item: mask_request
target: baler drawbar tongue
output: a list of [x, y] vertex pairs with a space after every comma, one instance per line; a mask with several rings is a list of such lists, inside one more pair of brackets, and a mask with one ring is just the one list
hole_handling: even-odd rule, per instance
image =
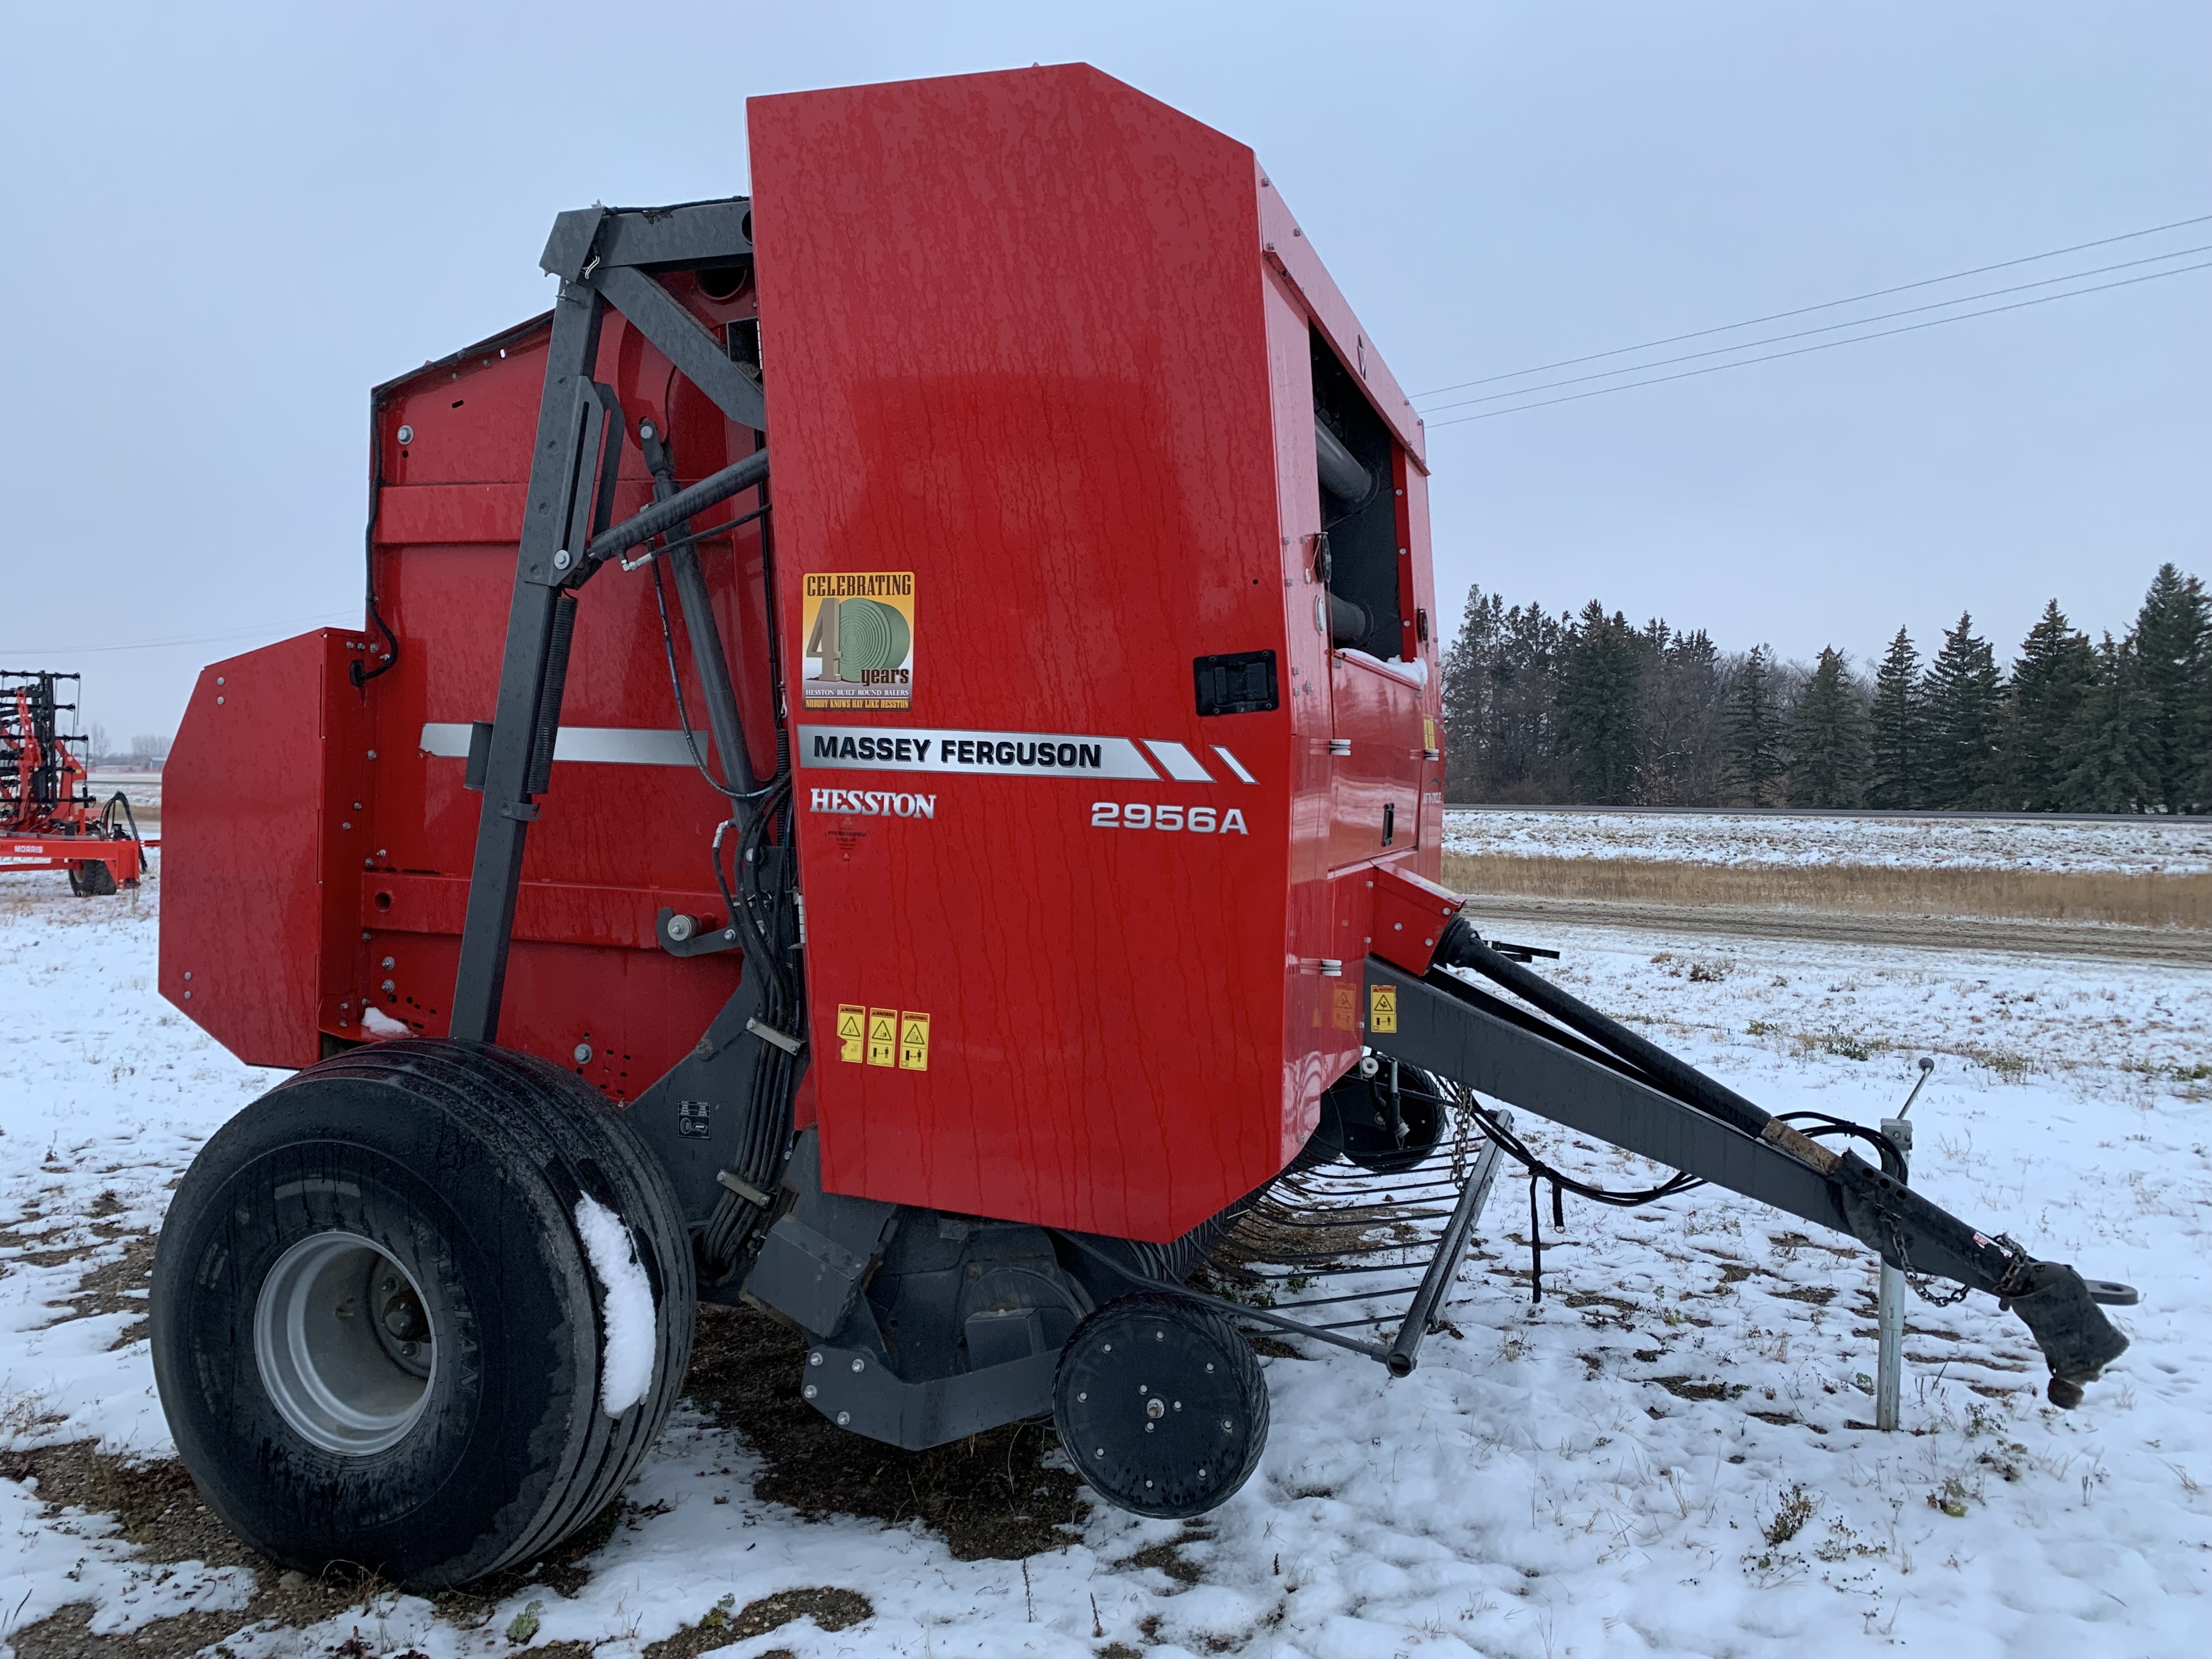
[[[1425, 975], [1376, 957], [1368, 961], [1370, 982], [1397, 991], [1397, 1030], [1370, 1038], [1374, 1051], [1450, 1079], [1479, 1094], [1526, 1109], [1682, 1172], [1664, 1191], [1710, 1181], [1860, 1240], [1893, 1267], [1990, 1293], [2021, 1316], [2046, 1359], [2051, 1403], [2069, 1407], [2129, 1344], [2098, 1304], [2132, 1304], [2136, 1294], [2124, 1285], [2087, 1280], [2069, 1265], [2037, 1261], [2009, 1237], [1980, 1232], [1908, 1188], [1896, 1149], [1880, 1133], [1818, 1113], [1771, 1114], [1497, 950], [1461, 915], [1445, 925]], [[1821, 1144], [1831, 1134], [1858, 1138], [1876, 1150], [1881, 1166]], [[1534, 1162], [1530, 1172], [1600, 1199], [1611, 1198]], [[1455, 969], [1473, 972], [1512, 994], [1510, 1001], [1471, 983]]]

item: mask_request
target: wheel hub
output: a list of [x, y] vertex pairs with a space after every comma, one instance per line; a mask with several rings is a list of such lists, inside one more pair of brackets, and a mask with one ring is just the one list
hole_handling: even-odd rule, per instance
[[357, 1234], [330, 1231], [293, 1243], [270, 1268], [258, 1298], [254, 1322], [254, 1352], [262, 1384], [286, 1423], [313, 1444], [341, 1455], [366, 1456], [386, 1449], [405, 1437], [424, 1413], [435, 1373], [435, 1334], [418, 1287], [405, 1268], [374, 1241]]

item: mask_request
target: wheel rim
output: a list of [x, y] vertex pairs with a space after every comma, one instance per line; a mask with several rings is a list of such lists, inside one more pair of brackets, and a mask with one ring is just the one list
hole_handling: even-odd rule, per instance
[[418, 1285], [404, 1267], [374, 1242], [351, 1232], [329, 1231], [302, 1239], [286, 1250], [267, 1273], [258, 1301], [254, 1325], [255, 1357], [264, 1387], [286, 1423], [309, 1442], [337, 1455], [366, 1456], [395, 1445], [416, 1425], [426, 1409], [436, 1371], [435, 1334]]

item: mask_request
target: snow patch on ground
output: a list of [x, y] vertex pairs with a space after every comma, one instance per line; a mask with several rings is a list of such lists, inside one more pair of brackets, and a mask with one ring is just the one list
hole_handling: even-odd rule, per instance
[[595, 1278], [602, 1288], [602, 1328], [605, 1334], [601, 1391], [602, 1407], [609, 1417], [618, 1418], [645, 1397], [652, 1384], [656, 1356], [656, 1309], [649, 1281], [636, 1256], [629, 1231], [617, 1214], [587, 1194], [580, 1195], [574, 1218]]
[[[1283, 1659], [1863, 1655], [1903, 1650], [1960, 1658], [2199, 1654], [2212, 1570], [2212, 1291], [2202, 1273], [2212, 1206], [2212, 975], [2186, 970], [1730, 939], [1701, 941], [1561, 927], [1542, 940], [1566, 952], [1546, 970], [1775, 1110], [1812, 1107], [1870, 1122], [1902, 1100], [1924, 1051], [1939, 1065], [1917, 1106], [1916, 1183], [1976, 1224], [2006, 1228], [2038, 1252], [2142, 1287], [2143, 1305], [2116, 1312], [2136, 1345], [2071, 1414], [2042, 1403], [2042, 1366], [2022, 1326], [1985, 1299], [1909, 1309], [1905, 1433], [1871, 1431], [1875, 1266], [1863, 1249], [1711, 1188], [1624, 1215], [1570, 1202], [1564, 1236], [1547, 1231], [1545, 1300], [1528, 1303], [1526, 1189], [1504, 1182], [1417, 1372], [1398, 1382], [1354, 1355], [1267, 1359], [1274, 1435], [1257, 1475], [1225, 1508], [1191, 1528], [1096, 1510], [1062, 1548], [1022, 1561], [959, 1560], [928, 1530], [847, 1518], [809, 1521], [751, 1495], [761, 1460], [742, 1436], [684, 1407], [625, 1496], [629, 1507], [573, 1595], [535, 1581], [465, 1620], [387, 1594], [305, 1632], [263, 1626], [227, 1639], [239, 1659], [306, 1659], [359, 1636], [371, 1654], [497, 1655], [515, 1616], [541, 1602], [535, 1643], [583, 1642], [601, 1659], [631, 1659], [715, 1607], [811, 1585], [846, 1586], [872, 1598], [875, 1619], [832, 1636], [802, 1620], [730, 1651], [1091, 1659], [1109, 1642], [1170, 1658], [1229, 1650]], [[277, 1079], [232, 1061], [153, 992], [157, 893], [75, 901], [58, 874], [0, 878], [0, 1448], [96, 1437], [109, 1450], [172, 1455], [133, 1315], [67, 1317], [78, 1281], [159, 1219], [173, 1180], [213, 1128]], [[51, 1515], [0, 1461], [0, 1638], [72, 1602], [94, 1604], [95, 1630], [125, 1630], [180, 1608], [241, 1606], [242, 1574], [147, 1559], [96, 1516]], [[1635, 1161], [1521, 1115], [1529, 1136], [1567, 1167], [1627, 1182]]]
[[1942, 868], [2192, 873], [2212, 872], [2212, 825], [2150, 819], [2097, 823], [1696, 816], [1601, 811], [1544, 812], [1501, 809], [1445, 814], [1445, 850], [1468, 855], [1537, 856], [1747, 866], [1878, 865]]

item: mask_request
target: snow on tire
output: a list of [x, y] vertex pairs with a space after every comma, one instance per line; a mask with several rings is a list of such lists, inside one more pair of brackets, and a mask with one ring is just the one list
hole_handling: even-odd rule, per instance
[[226, 1125], [201, 1152], [176, 1194], [158, 1244], [150, 1311], [155, 1380], [180, 1455], [212, 1510], [240, 1536], [278, 1561], [314, 1571], [335, 1560], [370, 1565], [410, 1589], [456, 1585], [555, 1547], [613, 1500], [659, 1431], [681, 1387], [694, 1329], [696, 1294], [688, 1237], [666, 1177], [621, 1115], [571, 1073], [510, 1051], [416, 1040], [355, 1049], [295, 1075]]

